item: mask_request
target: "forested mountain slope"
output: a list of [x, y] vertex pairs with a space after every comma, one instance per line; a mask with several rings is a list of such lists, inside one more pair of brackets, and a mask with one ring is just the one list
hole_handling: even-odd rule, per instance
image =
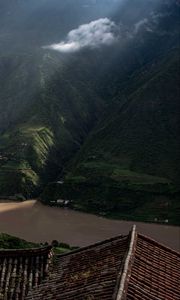
[[[157, 219], [166, 220], [176, 223], [179, 217], [176, 210], [179, 205], [179, 185], [180, 171], [179, 167], [180, 163], [179, 148], [180, 143], [179, 136], [180, 121], [179, 116], [180, 107], [179, 100], [179, 90], [178, 86], [179, 78], [179, 59], [177, 53], [170, 53], [162, 63], [152, 67], [150, 73], [143, 75], [143, 81], [143, 85], [129, 95], [128, 99], [122, 99], [121, 104], [115, 103], [104, 117], [98, 124], [89, 136], [77, 157], [72, 162], [69, 166], [69, 171], [64, 175], [65, 180], [63, 185], [56, 185], [54, 199], [60, 197], [71, 199], [75, 199], [74, 204], [77, 208], [103, 213], [109, 215], [118, 216], [128, 218], [129, 215], [140, 220], [146, 218], [150, 221]], [[51, 185], [49, 185], [42, 198], [46, 200], [51, 198], [50, 194], [54, 193]], [[144, 82], [145, 77], [148, 80]]]
[[[55, 64], [60, 62], [54, 59], [57, 58], [46, 53], [43, 58], [44, 60], [42, 66], [38, 65], [39, 70], [34, 74], [40, 77], [34, 82], [35, 77], [32, 77], [33, 87], [29, 89], [29, 85], [18, 90], [23, 92], [26, 91], [26, 98], [23, 94], [21, 99], [26, 102], [19, 106], [16, 100], [19, 101], [19, 94], [16, 94], [17, 98], [13, 97], [13, 104], [10, 102], [8, 111], [4, 114], [5, 122], [3, 119], [1, 123], [6, 125], [6, 130], [2, 128], [0, 151], [1, 155], [1, 195], [22, 194], [27, 197], [30, 197], [32, 192], [44, 181], [53, 180], [60, 171], [64, 163], [77, 151], [93, 125], [103, 107], [103, 102], [92, 89], [91, 84], [86, 85], [86, 74], [81, 74], [79, 78], [73, 75], [73, 70], [62, 64], [57, 68]], [[54, 72], [51, 78], [46, 78], [46, 67], [49, 67], [49, 62], [51, 62], [51, 67], [54, 66]], [[12, 80], [8, 79], [8, 84], [12, 84]], [[8, 109], [7, 100], [9, 99], [5, 98], [7, 110]], [[13, 184], [9, 179], [13, 176]], [[37, 86], [37, 91], [35, 88], [35, 83]], [[12, 100], [11, 96], [8, 101]]]

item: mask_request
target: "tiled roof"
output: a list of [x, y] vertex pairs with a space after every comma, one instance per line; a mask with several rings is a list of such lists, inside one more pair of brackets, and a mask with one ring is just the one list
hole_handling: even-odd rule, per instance
[[135, 226], [128, 236], [120, 236], [79, 250], [65, 255], [58, 256], [56, 259], [54, 269], [50, 279], [45, 281], [39, 286], [31, 290], [26, 299], [31, 300], [110, 300], [180, 300], [180, 254], [160, 244], [149, 238], [137, 233]]
[[[7, 255], [4, 251], [4, 259], [11, 259], [15, 262], [6, 264], [6, 272], [2, 271], [2, 267], [0, 267], [0, 278], [3, 283], [3, 293], [10, 282], [10, 287], [8, 296], [4, 296], [3, 300], [22, 300], [29, 288], [29, 294], [24, 298], [27, 300], [125, 300], [180, 300], [180, 253], [172, 250], [158, 243], [153, 240], [138, 233], [134, 226], [132, 230], [127, 236], [120, 236], [98, 243], [94, 245], [76, 250], [70, 253], [54, 257], [52, 269], [48, 277], [41, 282], [47, 271], [45, 267], [48, 263], [48, 257], [50, 249], [46, 251], [44, 262], [41, 267], [35, 257], [43, 257], [42, 252], [38, 255], [34, 255], [34, 259], [28, 250], [24, 256], [20, 252], [20, 259], [18, 253], [12, 255], [13, 252]], [[12, 274], [15, 274], [16, 266], [14, 255], [18, 261], [18, 270], [22, 269], [21, 274], [22, 281], [17, 278], [15, 280]], [[28, 268], [26, 261], [28, 255]], [[2, 279], [5, 273], [6, 279]], [[26, 290], [24, 292], [24, 286], [26, 286]], [[0, 252], [1, 261], [3, 260]], [[44, 273], [40, 272], [43, 268]], [[8, 275], [11, 270], [11, 276]], [[20, 294], [16, 294], [18, 290]], [[17, 295], [21, 295], [18, 299]], [[14, 293], [10, 294], [11, 290]]]
[[60, 300], [58, 299], [69, 300], [100, 300], [111, 299], [116, 287], [120, 269], [121, 269], [128, 246], [129, 242], [129, 236], [121, 236], [80, 250], [70, 254], [57, 257], [56, 261], [56, 265], [51, 279], [32, 291], [26, 299], [44, 299], [49, 300], [47, 299]]
[[146, 300], [150, 299], [155, 300], [180, 300], [180, 254], [156, 242], [155, 241], [140, 234], [138, 234], [136, 248], [133, 259], [133, 263], [131, 269], [131, 274], [125, 299], [132, 300]]
[[29, 290], [34, 286], [36, 286], [41, 283], [43, 279], [47, 276], [49, 268], [49, 264], [51, 256], [51, 247], [47, 247], [45, 248], [36, 249], [20, 250], [0, 250], [0, 300], [23, 300], [27, 294]]

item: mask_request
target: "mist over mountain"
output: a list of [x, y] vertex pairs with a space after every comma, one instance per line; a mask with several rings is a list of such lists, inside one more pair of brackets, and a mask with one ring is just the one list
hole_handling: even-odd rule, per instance
[[[0, 177], [0, 196], [5, 197], [20, 195], [26, 198], [42, 194], [41, 199], [47, 203], [62, 197], [74, 200], [74, 207], [97, 212], [121, 212], [121, 217], [135, 216], [141, 219], [147, 219], [146, 211], [151, 211], [149, 219], [151, 222], [160, 212], [154, 213], [154, 206], [161, 207], [168, 202], [169, 207], [164, 209], [163, 219], [167, 218], [176, 223], [175, 213], [179, 203], [180, 160], [179, 155], [179, 34], [180, 6], [179, 1], [149, 0], [65, 0], [2, 0], [0, 4]], [[60, 180], [65, 183], [61, 186], [56, 183]]]

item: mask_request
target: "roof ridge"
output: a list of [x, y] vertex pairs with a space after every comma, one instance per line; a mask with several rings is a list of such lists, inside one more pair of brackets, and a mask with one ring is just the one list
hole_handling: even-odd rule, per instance
[[105, 239], [107, 240], [100, 241], [90, 245], [82, 247], [79, 248], [69, 252], [67, 253], [54, 255], [59, 258], [60, 257], [68, 256], [74, 254], [78, 253], [79, 252], [87, 250], [95, 247], [98, 246], [105, 244], [109, 242], [111, 242], [115, 241], [119, 239], [127, 238], [129, 236], [127, 235], [119, 235], [111, 238]]
[[176, 255], [180, 256], [180, 252], [177, 251], [169, 247], [162, 243], [158, 242], [154, 239], [147, 236], [143, 234], [138, 233], [138, 236], [143, 238], [144, 239], [145, 239], [150, 242], [166, 250], [167, 250], [172, 253]]
[[132, 229], [129, 235], [130, 238], [129, 243], [129, 247], [125, 259], [124, 263], [123, 268], [120, 272], [120, 276], [119, 287], [116, 295], [115, 296], [115, 300], [123, 300], [125, 296], [127, 289], [126, 287], [127, 283], [129, 280], [132, 264], [132, 259], [134, 256], [134, 254], [137, 242], [137, 236], [136, 225], [133, 225]]

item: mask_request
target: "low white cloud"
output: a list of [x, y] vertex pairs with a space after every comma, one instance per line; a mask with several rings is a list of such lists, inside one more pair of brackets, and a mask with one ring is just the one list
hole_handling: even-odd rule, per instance
[[59, 43], [43, 47], [45, 48], [52, 49], [58, 51], [68, 53], [75, 52], [83, 48], [88, 47], [93, 48], [97, 48], [103, 45], [110, 45], [115, 42], [117, 37], [116, 32], [117, 34], [117, 28], [116, 24], [107, 18], [103, 18], [95, 21], [90, 22], [90, 23], [79, 26], [78, 28], [73, 30], [68, 33], [66, 40]]

